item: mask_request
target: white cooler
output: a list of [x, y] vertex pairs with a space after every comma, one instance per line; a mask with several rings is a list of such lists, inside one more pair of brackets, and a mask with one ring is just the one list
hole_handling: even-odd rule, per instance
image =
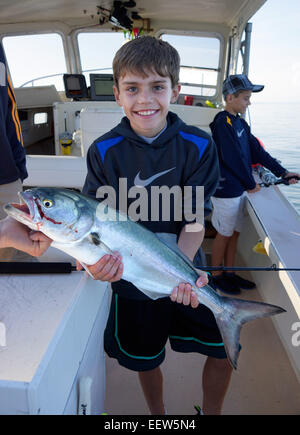
[[[107, 319], [110, 299], [110, 291], [106, 283], [95, 281], [82, 272], [74, 272], [64, 275], [0, 275], [0, 414], [72, 414], [83, 413], [100, 414], [104, 412], [105, 384], [105, 359], [103, 347], [103, 334]], [[80, 398], [79, 385], [83, 386]]]

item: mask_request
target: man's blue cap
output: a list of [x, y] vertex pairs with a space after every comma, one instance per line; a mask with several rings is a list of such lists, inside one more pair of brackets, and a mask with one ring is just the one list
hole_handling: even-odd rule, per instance
[[224, 96], [224, 97], [229, 94], [233, 94], [241, 90], [246, 90], [254, 92], [259, 92], [263, 90], [264, 89], [264, 85], [255, 85], [251, 83], [247, 76], [243, 74], [238, 74], [240, 75], [231, 75], [227, 77], [223, 83], [222, 91]]

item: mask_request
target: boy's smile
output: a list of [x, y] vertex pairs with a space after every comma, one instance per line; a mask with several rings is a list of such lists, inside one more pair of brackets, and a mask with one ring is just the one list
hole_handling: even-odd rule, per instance
[[170, 76], [163, 77], [152, 71], [148, 71], [146, 77], [138, 73], [127, 72], [119, 79], [118, 88], [114, 85], [114, 92], [117, 103], [122, 107], [128, 119], [133, 130], [139, 135], [149, 137], [155, 137], [165, 126], [170, 103], [176, 102], [180, 89], [180, 85], [177, 85], [172, 89]]

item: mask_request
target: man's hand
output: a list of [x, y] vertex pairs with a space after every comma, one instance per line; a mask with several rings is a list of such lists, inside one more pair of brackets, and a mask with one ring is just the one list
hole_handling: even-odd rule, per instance
[[26, 226], [11, 218], [12, 217], [8, 217], [0, 222], [0, 248], [12, 247], [19, 250], [26, 252], [30, 255], [38, 257], [42, 255], [48, 248], [53, 241], [40, 232], [35, 232], [31, 230]]
[[[91, 266], [84, 265], [93, 277], [93, 279], [102, 281], [113, 282], [119, 281], [121, 279], [123, 272], [123, 266], [122, 259], [121, 255], [117, 252], [113, 252], [113, 255], [105, 255], [95, 264]], [[79, 262], [76, 262], [77, 270], [82, 270], [82, 267]]]
[[[171, 293], [170, 297], [173, 302], [182, 303], [185, 305], [190, 305], [194, 308], [198, 308], [199, 302], [196, 293], [192, 289], [191, 285], [186, 283], [180, 283], [179, 286], [175, 287]], [[196, 286], [199, 288], [204, 286], [208, 284], [208, 280], [206, 272], [200, 271], [200, 276], [196, 282]]]

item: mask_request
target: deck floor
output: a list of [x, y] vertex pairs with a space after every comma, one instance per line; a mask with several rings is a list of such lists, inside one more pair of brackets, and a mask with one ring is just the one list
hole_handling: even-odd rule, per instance
[[[276, 332], [271, 319], [267, 318], [257, 320], [244, 326], [241, 335], [242, 349], [239, 360], [238, 369], [233, 374], [223, 408], [223, 415], [234, 415], [300, 415], [300, 385], [288, 359], [287, 355]], [[166, 358], [161, 367], [164, 377], [164, 398], [167, 411], [169, 415], [195, 415], [193, 404], [202, 404], [202, 393], [201, 378], [205, 357], [198, 354], [182, 354], [174, 352], [168, 346], [166, 350]], [[110, 415], [150, 415], [136, 373], [119, 366], [116, 361], [107, 357], [106, 412]], [[261, 300], [257, 290], [245, 291], [239, 297], [251, 300]]]

